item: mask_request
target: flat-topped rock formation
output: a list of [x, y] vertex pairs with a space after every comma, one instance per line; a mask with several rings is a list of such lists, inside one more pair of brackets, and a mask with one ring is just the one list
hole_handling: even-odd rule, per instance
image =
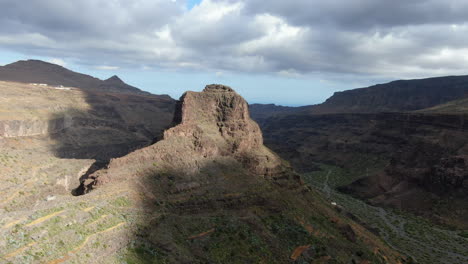
[[171, 171], [176, 171], [180, 175], [196, 175], [209, 164], [216, 160], [231, 163], [235, 167], [242, 167], [254, 174], [264, 177], [272, 177], [285, 171], [290, 170], [280, 158], [263, 145], [262, 134], [259, 127], [249, 116], [247, 102], [231, 88], [221, 85], [209, 85], [201, 92], [188, 91], [181, 98], [177, 105], [174, 118], [176, 126], [165, 131], [163, 140], [151, 146], [136, 151], [124, 157], [112, 160], [109, 165], [109, 169], [102, 175], [101, 171], [82, 182], [84, 190], [90, 190], [92, 186], [101, 184], [105, 182], [131, 177], [132, 172], [150, 167], [156, 162], [160, 168]]
[[203, 92], [235, 92], [231, 87], [220, 84], [210, 84], [212, 85], [208, 85], [204, 88]]

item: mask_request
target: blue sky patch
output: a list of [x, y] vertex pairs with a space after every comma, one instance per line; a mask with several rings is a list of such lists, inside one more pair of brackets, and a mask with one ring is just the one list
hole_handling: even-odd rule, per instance
[[187, 6], [189, 10], [193, 8], [196, 4], [197, 5], [203, 1], [201, 0], [187, 0]]

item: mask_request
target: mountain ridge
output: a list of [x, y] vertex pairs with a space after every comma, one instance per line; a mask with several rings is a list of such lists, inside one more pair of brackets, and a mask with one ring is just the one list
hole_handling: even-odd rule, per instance
[[349, 113], [368, 113], [391, 112], [407, 112], [420, 110], [437, 106], [438, 105], [465, 98], [468, 94], [468, 75], [463, 75], [459, 76], [448, 76], [406, 80], [397, 80], [386, 83], [359, 88], [336, 92], [323, 103], [298, 107], [287, 107], [278, 105], [266, 104], [252, 104], [251, 107], [254, 119], [260, 121], [268, 117], [281, 115], [307, 113], [314, 114]]
[[[0, 80], [25, 83], [36, 83], [45, 84], [53, 86], [61, 86], [72, 87], [99, 92], [108, 92], [134, 94], [147, 95], [151, 95], [151, 93], [141, 90], [122, 81], [119, 77], [115, 75], [105, 80], [101, 80], [95, 77], [88, 75], [72, 71], [62, 66], [39, 60], [21, 60], [4, 66], [0, 66]], [[167, 95], [162, 96], [167, 97]]]

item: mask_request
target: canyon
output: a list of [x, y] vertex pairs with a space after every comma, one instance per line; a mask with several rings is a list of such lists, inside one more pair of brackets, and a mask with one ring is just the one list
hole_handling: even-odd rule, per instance
[[397, 113], [365, 114], [291, 115], [267, 119], [261, 124], [266, 144], [285, 159], [290, 160], [294, 168], [305, 173], [321, 170], [319, 164], [325, 164], [343, 169], [348, 172], [341, 179], [341, 190], [365, 199], [374, 204], [402, 209], [425, 216], [437, 222], [456, 226], [463, 229], [467, 227], [467, 198], [467, 178], [464, 172], [464, 158], [467, 144], [466, 137], [466, 116], [445, 114]]
[[440, 224], [446, 224], [464, 229], [468, 227], [467, 218], [467, 178], [464, 172], [466, 150], [466, 91], [468, 83], [466, 76], [449, 76], [416, 80], [404, 80], [336, 93], [322, 104], [296, 108], [271, 106], [252, 105], [254, 118], [260, 125], [264, 133], [266, 145], [270, 147], [284, 158], [292, 162], [293, 167], [302, 172], [310, 172], [318, 169], [317, 163], [335, 166], [349, 171], [348, 176], [343, 176], [341, 190], [366, 200], [371, 203], [409, 211], [427, 217]]

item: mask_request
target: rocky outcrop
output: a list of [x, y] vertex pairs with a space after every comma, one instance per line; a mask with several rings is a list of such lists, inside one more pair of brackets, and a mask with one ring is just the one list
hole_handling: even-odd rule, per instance
[[262, 134], [259, 127], [249, 116], [248, 106], [245, 100], [229, 87], [221, 85], [209, 85], [201, 92], [186, 92], [179, 101], [174, 119], [176, 126], [165, 131], [163, 140], [151, 146], [136, 151], [122, 158], [114, 159], [110, 162], [109, 167], [106, 171], [100, 171], [83, 180], [81, 188], [86, 192], [95, 186], [111, 181], [120, 180], [130, 177], [136, 171], [146, 170], [156, 164], [159, 169], [175, 172], [179, 176], [183, 175], [187, 178], [199, 174], [202, 170], [210, 167], [213, 162], [219, 162], [235, 168], [242, 168], [253, 174], [266, 178], [272, 178], [277, 177], [290, 170], [279, 157], [263, 145]]
[[460, 192], [461, 196], [463, 193], [468, 196], [468, 155], [455, 155], [457, 156], [452, 156], [441, 158], [438, 163], [434, 165], [431, 169], [430, 175], [428, 179], [428, 188], [435, 192], [439, 193], [454, 192]]
[[[18, 137], [41, 136], [50, 136], [62, 132], [67, 129], [111, 129], [122, 130], [123, 133], [130, 131], [135, 131], [139, 129], [134, 127], [129, 126], [124, 123], [113, 120], [98, 119], [89, 117], [79, 117], [71, 115], [63, 115], [63, 117], [46, 120], [37, 119], [35, 120], [4, 120], [0, 121], [0, 138], [13, 138]], [[150, 138], [153, 136], [150, 132], [148, 133]], [[145, 133], [145, 128], [143, 128], [141, 132]]]
[[[115, 189], [131, 189], [125, 194], [135, 201], [129, 215], [143, 215], [142, 219], [136, 219], [138, 232], [136, 238], [148, 245], [151, 250], [162, 252], [168, 263], [229, 262], [252, 263], [263, 262], [272, 263], [287, 263], [294, 248], [300, 245], [313, 245], [305, 256], [297, 257], [299, 261], [312, 262], [325, 255], [339, 263], [349, 261], [350, 256], [357, 261], [370, 259], [374, 263], [396, 262], [401, 258], [388, 249], [373, 235], [335, 210], [311, 188], [302, 182], [299, 176], [278, 156], [263, 145], [262, 134], [257, 124], [250, 119], [247, 102], [229, 87], [220, 85], [209, 85], [201, 92], [186, 92], [178, 102], [173, 127], [165, 131], [163, 139], [150, 146], [135, 151], [121, 158], [112, 159], [106, 168], [88, 171], [75, 193], [80, 194], [88, 193], [84, 197], [99, 196]], [[385, 258], [371, 251], [376, 247], [386, 250]], [[359, 249], [367, 253], [355, 256]]]
[[72, 126], [72, 122], [71, 118], [64, 118], [66, 117], [52, 120], [4, 120], [0, 121], [0, 138], [12, 138], [16, 137], [39, 136], [43, 136], [58, 132], [63, 130]]

